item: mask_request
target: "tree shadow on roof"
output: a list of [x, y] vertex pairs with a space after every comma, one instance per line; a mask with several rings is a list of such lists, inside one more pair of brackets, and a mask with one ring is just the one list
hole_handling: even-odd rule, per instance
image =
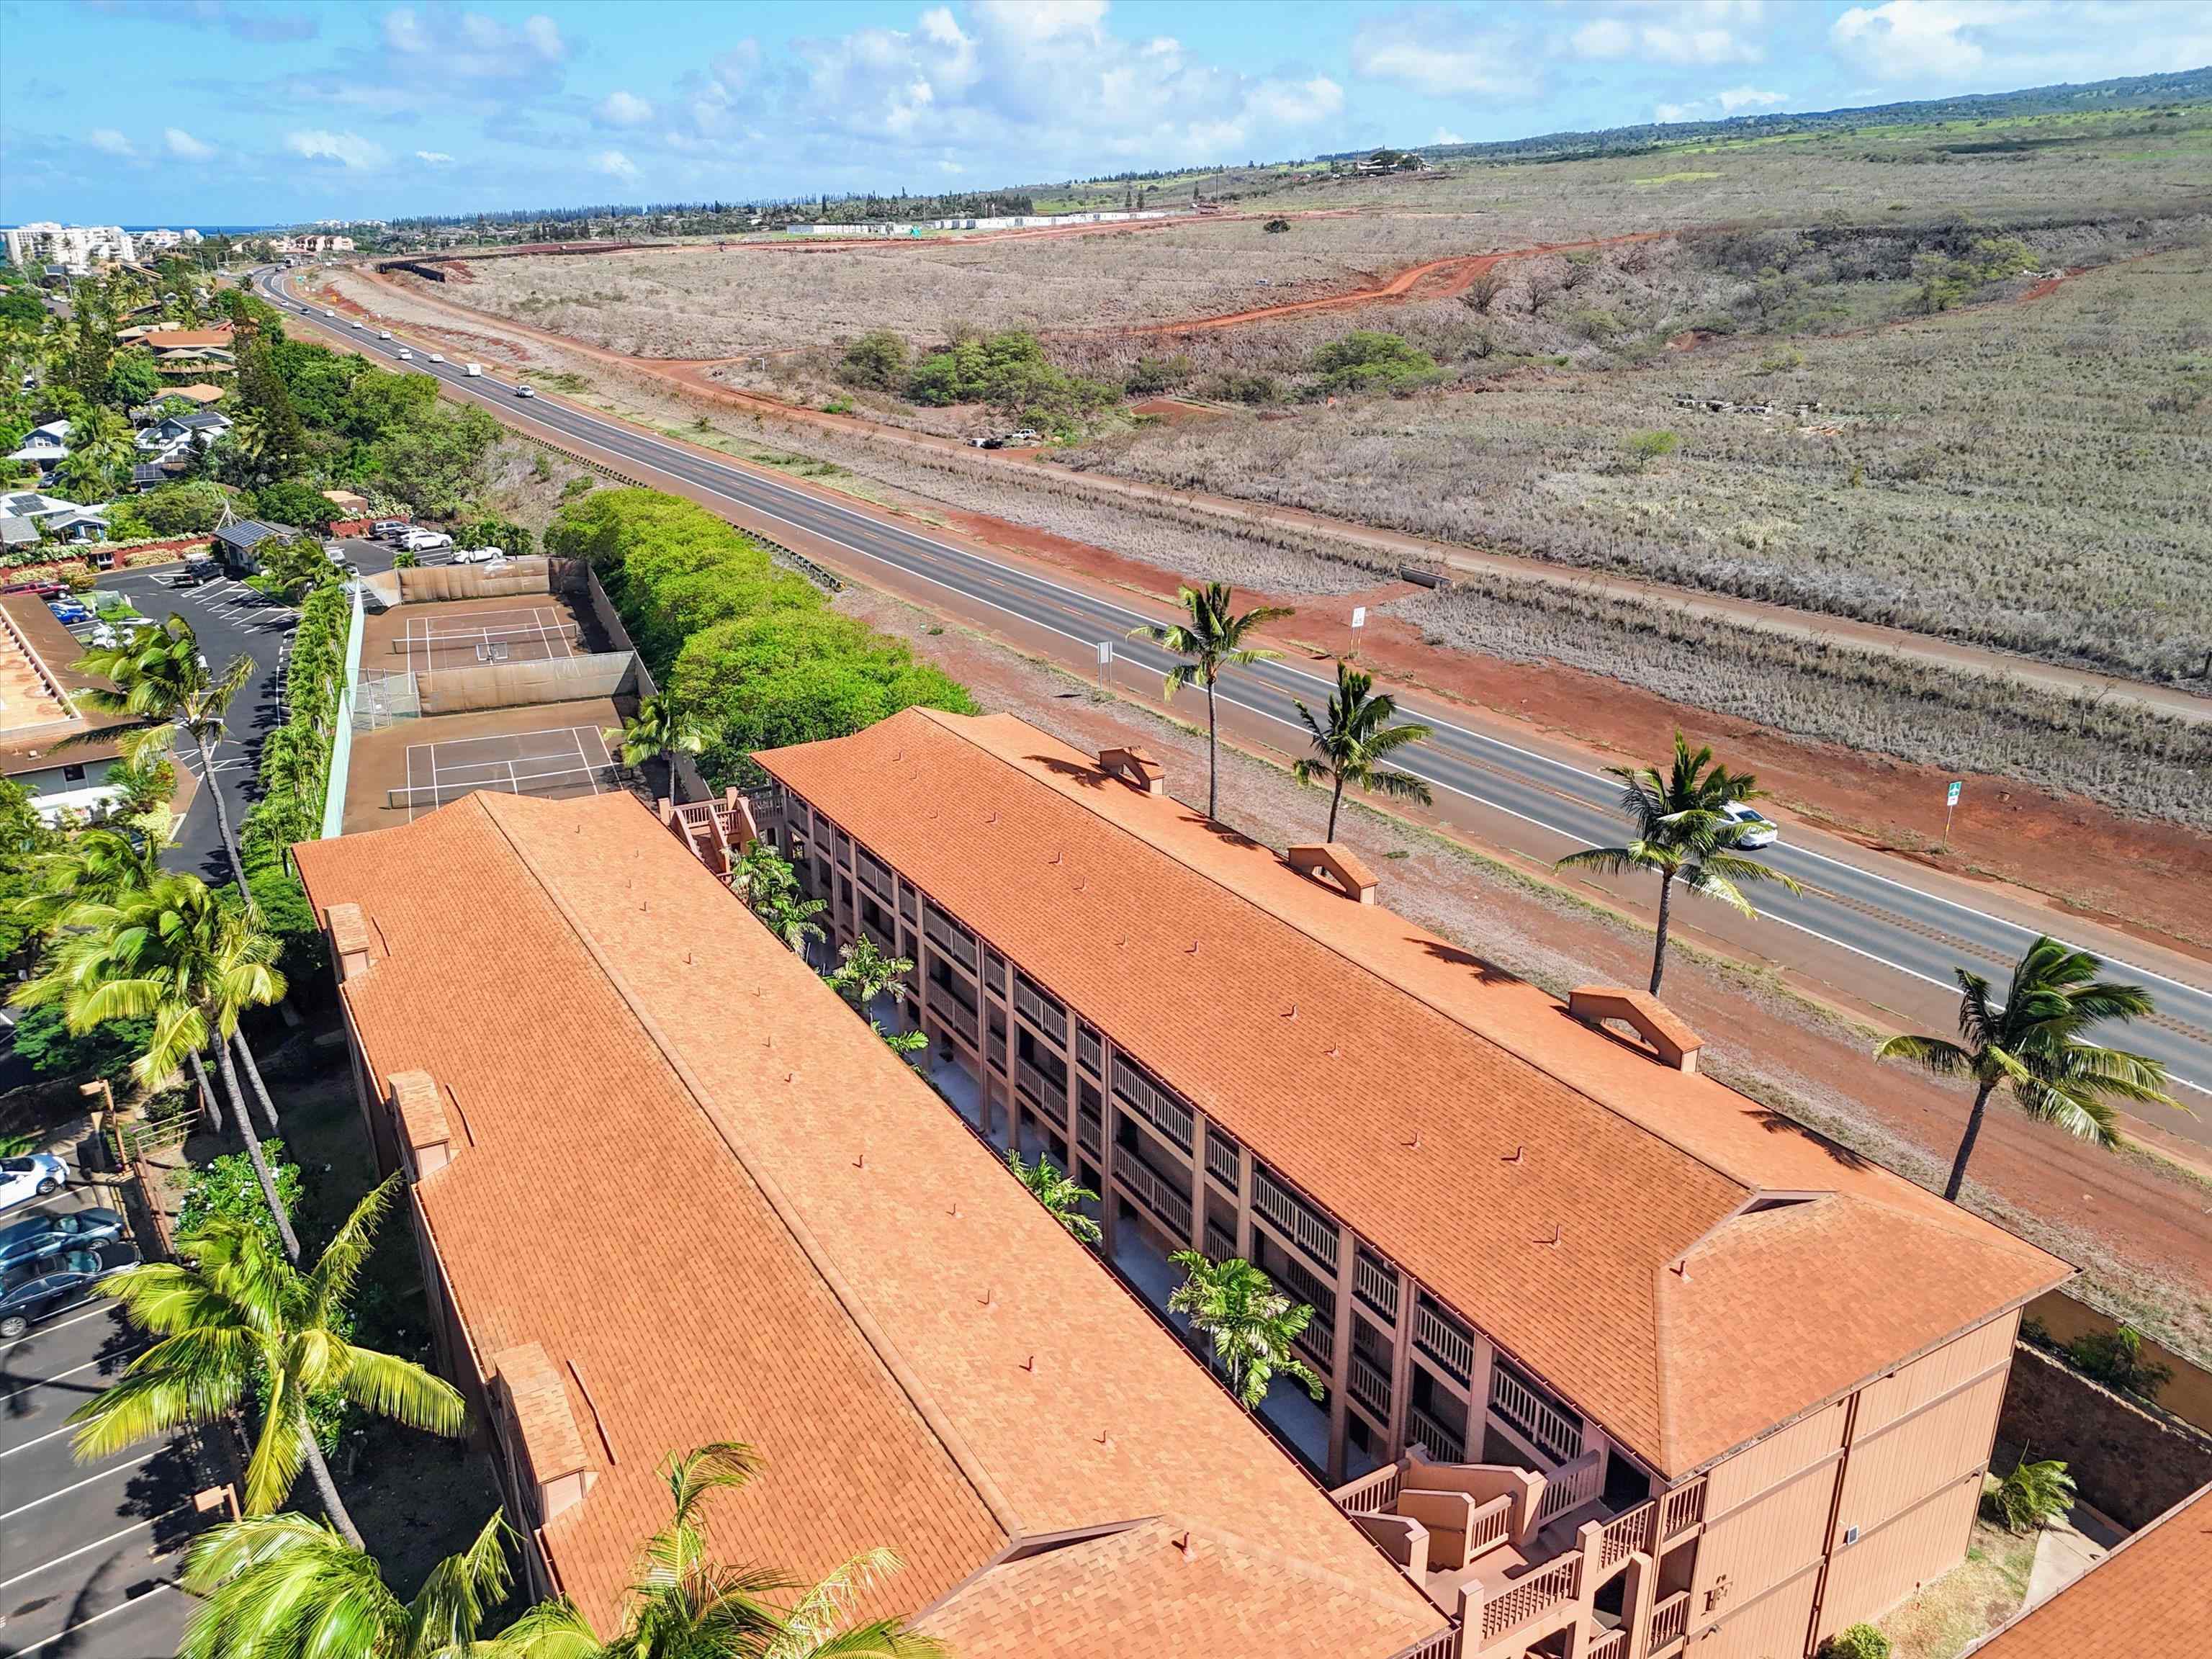
[[1751, 1103], [1750, 1117], [1772, 1134], [1794, 1133], [1806, 1139], [1838, 1165], [1855, 1170], [1870, 1170], [1883, 1168], [1875, 1160], [1844, 1146], [1775, 1108]]
[[1461, 947], [1440, 939], [1416, 938], [1412, 942], [1417, 943], [1431, 958], [1448, 965], [1469, 969], [1481, 982], [1500, 984], [1522, 983], [1517, 975]]

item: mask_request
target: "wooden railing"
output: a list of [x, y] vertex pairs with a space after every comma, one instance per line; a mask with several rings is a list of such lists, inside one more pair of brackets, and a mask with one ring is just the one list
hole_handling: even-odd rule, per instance
[[1017, 1060], [1016, 1066], [1016, 1079], [1018, 1085], [1028, 1092], [1034, 1103], [1048, 1110], [1055, 1122], [1064, 1121], [1065, 1091], [1054, 1086], [1049, 1079], [1027, 1060]]
[[1087, 1111], [1081, 1111], [1079, 1115], [1078, 1135], [1079, 1145], [1094, 1157], [1103, 1157], [1103, 1122], [1099, 1116]]
[[1705, 1494], [1705, 1480], [1701, 1477], [1691, 1484], [1664, 1493], [1659, 1500], [1660, 1510], [1657, 1530], [1659, 1542], [1668, 1542], [1682, 1534], [1702, 1521]]
[[1580, 1423], [1570, 1419], [1531, 1389], [1507, 1364], [1493, 1366], [1490, 1403], [1501, 1417], [1529, 1437], [1541, 1451], [1564, 1462], [1579, 1455], [1583, 1445]]
[[1355, 1248], [1354, 1294], [1388, 1322], [1395, 1323], [1398, 1313], [1400, 1289], [1395, 1268], [1360, 1245]]
[[1401, 1468], [1394, 1463], [1333, 1490], [1331, 1495], [1339, 1508], [1347, 1514], [1395, 1514], [1401, 1486]]
[[975, 944], [973, 937], [931, 906], [925, 912], [924, 933], [944, 955], [972, 975], [975, 971]]
[[1123, 1057], [1117, 1055], [1114, 1068], [1114, 1092], [1166, 1134], [1179, 1147], [1188, 1152], [1192, 1145], [1195, 1122], [1190, 1111]]
[[1509, 1536], [1515, 1504], [1512, 1497], [1502, 1495], [1481, 1505], [1471, 1516], [1465, 1546], [1465, 1559], [1470, 1562], [1484, 1553], [1506, 1541]]
[[1416, 1303], [1413, 1336], [1415, 1346], [1435, 1360], [1462, 1383], [1472, 1382], [1475, 1351], [1471, 1334], [1422, 1297]]
[[1602, 1455], [1594, 1449], [1547, 1475], [1545, 1488], [1537, 1505], [1536, 1520], [1540, 1527], [1594, 1500], [1601, 1490]]
[[854, 855], [855, 871], [862, 884], [887, 905], [895, 905], [895, 886], [890, 870], [864, 848], [856, 847]]
[[1254, 1204], [1257, 1211], [1334, 1273], [1337, 1267], [1340, 1238], [1337, 1227], [1280, 1183], [1264, 1165], [1255, 1164], [1254, 1174]]
[[1650, 1620], [1647, 1652], [1656, 1655], [1670, 1644], [1686, 1638], [1690, 1608], [1691, 1593], [1686, 1589], [1657, 1602]]
[[1435, 1462], [1460, 1462], [1466, 1460], [1465, 1438], [1417, 1406], [1409, 1406], [1407, 1414], [1407, 1435], [1409, 1441], [1425, 1443]]
[[1649, 1500], [1606, 1524], [1600, 1536], [1599, 1567], [1607, 1571], [1634, 1553], [1656, 1553], [1655, 1528], [1658, 1513], [1657, 1500]]
[[1192, 1217], [1190, 1204], [1135, 1156], [1125, 1152], [1115, 1163], [1115, 1172], [1153, 1215], [1169, 1227], [1177, 1240], [1188, 1238]]
[[1232, 1235], [1209, 1218], [1205, 1231], [1205, 1254], [1214, 1262], [1225, 1261], [1237, 1255], [1236, 1241]]
[[1295, 1346], [1304, 1350], [1325, 1376], [1334, 1364], [1334, 1336], [1333, 1323], [1317, 1308], [1306, 1326], [1293, 1340]]
[[1534, 1620], [1565, 1601], [1574, 1600], [1579, 1595], [1583, 1556], [1577, 1552], [1565, 1556], [1550, 1566], [1504, 1587], [1494, 1600], [1486, 1600], [1482, 1609], [1482, 1639], [1485, 1644], [1494, 1641], [1507, 1632]]
[[1389, 1416], [1391, 1396], [1390, 1379], [1379, 1366], [1355, 1348], [1352, 1354], [1348, 1380], [1348, 1389], [1352, 1397], [1368, 1408], [1378, 1420], [1387, 1423]]
[[1630, 1630], [1626, 1626], [1620, 1626], [1600, 1634], [1584, 1646], [1583, 1651], [1585, 1659], [1626, 1659], [1629, 1648]]
[[1015, 978], [1013, 999], [1017, 1011], [1028, 1018], [1039, 1033], [1057, 1049], [1064, 1049], [1066, 1042], [1066, 1012], [1054, 1002], [1049, 1001], [1018, 971]]
[[1079, 1059], [1095, 1076], [1101, 1075], [1103, 1061], [1102, 1046], [1099, 1037], [1088, 1029], [1079, 1027], [1077, 1038]]
[[1240, 1185], [1241, 1153], [1237, 1143], [1209, 1124], [1206, 1139], [1206, 1164], [1207, 1171], [1231, 1194], [1237, 1192]]

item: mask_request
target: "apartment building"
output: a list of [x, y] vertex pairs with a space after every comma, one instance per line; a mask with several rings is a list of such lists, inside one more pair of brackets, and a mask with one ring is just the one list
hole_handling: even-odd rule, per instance
[[2021, 1304], [2070, 1275], [2067, 1266], [1698, 1073], [1698, 1035], [1641, 991], [1583, 987], [1564, 1005], [1380, 907], [1375, 876], [1339, 845], [1270, 852], [1170, 799], [1158, 763], [1136, 750], [1085, 756], [1006, 716], [965, 718], [915, 709], [853, 737], [758, 755], [777, 787], [760, 816], [825, 910], [835, 945], [865, 937], [918, 964], [897, 1022], [927, 1034], [920, 1064], [978, 1138], [1049, 1157], [1101, 1195], [1106, 1259], [1155, 1307], [1180, 1279], [1171, 1252], [1251, 1259], [1316, 1313], [1298, 1346], [1328, 1386], [1320, 1406], [1279, 1379], [1261, 1414], [1462, 1629], [1468, 1659], [1542, 1654], [1552, 1659], [1778, 1659], [1886, 1608], [1960, 1559], [1989, 1455]]
[[441, 1369], [464, 1388], [493, 1450], [532, 1595], [568, 1594], [611, 1636], [641, 1540], [668, 1519], [663, 1460], [705, 1442], [741, 1440], [761, 1453], [764, 1472], [713, 1512], [717, 1557], [816, 1578], [865, 1550], [887, 1547], [903, 1565], [858, 1611], [905, 1618], [962, 1658], [1444, 1659], [1456, 1638], [1447, 1619], [943, 1107], [938, 1097], [647, 810], [625, 793], [558, 800], [477, 793], [403, 827], [300, 845], [295, 854], [332, 951], [363, 1112], [383, 1167], [405, 1171]]
[[65, 226], [55, 222], [39, 222], [0, 230], [0, 245], [4, 245], [8, 262], [23, 270], [49, 264], [61, 266], [73, 275], [83, 275], [93, 264], [131, 260], [135, 256], [133, 235], [117, 226]]

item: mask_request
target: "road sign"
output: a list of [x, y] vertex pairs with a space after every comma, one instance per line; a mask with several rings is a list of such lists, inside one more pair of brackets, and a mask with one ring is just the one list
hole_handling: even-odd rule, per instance
[[1947, 807], [1955, 807], [1960, 799], [1962, 792], [1962, 781], [1952, 781], [1948, 787], [1947, 799]]
[[1114, 643], [1110, 641], [1099, 641], [1097, 644], [1097, 663], [1101, 670], [1109, 665], [1114, 658]]
[[1366, 617], [1366, 608], [1363, 605], [1354, 608], [1352, 614], [1351, 627], [1355, 629], [1363, 629]]
[[1949, 782], [1947, 796], [1946, 820], [1942, 840], [1939, 846], [1939, 851], [1947, 851], [1949, 830], [1952, 825], [1953, 814], [1962, 793], [1962, 781], [1954, 780]]

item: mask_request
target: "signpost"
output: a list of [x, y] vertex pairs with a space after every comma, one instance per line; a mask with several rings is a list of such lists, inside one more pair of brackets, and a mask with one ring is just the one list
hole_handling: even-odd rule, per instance
[[1115, 648], [1113, 641], [1104, 640], [1097, 642], [1097, 662], [1101, 690], [1105, 690], [1109, 670], [1115, 659]]
[[1367, 612], [1365, 605], [1353, 607], [1350, 625], [1355, 635], [1352, 656], [1356, 659], [1358, 655], [1358, 633], [1364, 628]]
[[1942, 842], [1938, 851], [1948, 851], [1948, 836], [1952, 823], [1952, 817], [1962, 793], [1962, 781], [1954, 780], [1949, 783], [1947, 793], [1946, 823]]

